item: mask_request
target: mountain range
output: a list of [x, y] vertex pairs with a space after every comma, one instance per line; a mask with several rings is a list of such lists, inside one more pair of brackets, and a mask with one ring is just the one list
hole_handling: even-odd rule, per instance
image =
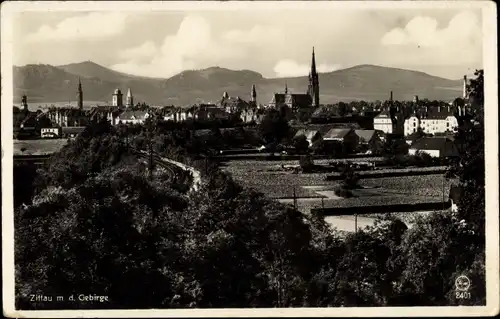
[[[80, 77], [83, 89], [84, 105], [94, 101], [105, 103], [111, 101], [111, 95], [116, 88], [120, 88], [125, 96], [128, 88], [133, 92], [135, 102], [145, 102], [151, 105], [175, 105], [180, 106], [203, 102], [217, 102], [225, 92], [234, 97], [238, 96], [245, 100], [249, 99], [251, 87], [255, 83], [258, 103], [266, 104], [271, 100], [273, 93], [283, 92], [286, 84], [290, 93], [306, 93], [308, 82], [307, 76], [287, 78], [265, 78], [259, 73], [248, 70], [231, 70], [219, 67], [211, 67], [206, 69], [185, 71], [166, 79], [143, 77], [118, 72], [89, 61], [79, 63], [57, 66], [43, 64], [20, 66], [14, 66], [13, 74], [14, 80], [14, 103], [19, 103], [22, 95], [27, 94], [29, 103], [39, 105], [60, 102], [75, 102], [77, 85]], [[368, 101], [388, 99], [391, 89], [396, 100], [411, 100], [415, 95], [432, 100], [451, 100], [461, 95], [462, 80], [452, 80], [438, 77], [417, 71], [371, 65], [360, 65], [350, 68], [319, 74], [320, 88], [320, 103], [329, 104], [341, 101], [363, 100]]]

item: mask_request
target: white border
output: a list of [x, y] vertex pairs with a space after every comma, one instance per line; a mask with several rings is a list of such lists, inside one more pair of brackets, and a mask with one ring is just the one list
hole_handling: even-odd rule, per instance
[[[496, 3], [492, 1], [339, 1], [332, 2], [326, 1], [241, 1], [219, 2], [206, 1], [144, 2], [93, 1], [67, 2], [46, 1], [40, 2], [22, 2], [3, 2], [1, 6], [1, 46], [2, 108], [1, 126], [2, 138], [2, 231], [3, 310], [4, 316], [13, 317], [50, 318], [73, 317], [222, 317], [230, 316], [239, 317], [292, 317], [385, 316], [389, 317], [440, 316], [491, 316], [499, 313], [499, 227], [498, 184], [498, 123], [497, 86]], [[229, 309], [138, 310], [75, 310], [53, 311], [16, 311], [14, 307], [14, 267], [12, 179], [13, 150], [12, 133], [12, 103], [13, 99], [12, 76], [12, 13], [32, 11], [117, 11], [117, 7], [121, 11], [171, 11], [246, 10], [250, 9], [269, 10], [283, 10], [283, 7], [300, 10], [345, 8], [360, 9], [452, 9], [481, 8], [483, 16], [483, 56], [485, 88], [485, 135], [486, 185], [486, 253], [487, 305], [480, 307], [393, 307], [347, 308]]]

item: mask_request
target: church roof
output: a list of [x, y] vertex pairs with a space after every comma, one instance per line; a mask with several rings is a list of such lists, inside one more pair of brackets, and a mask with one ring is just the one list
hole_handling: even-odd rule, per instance
[[274, 104], [278, 105], [281, 104], [285, 104], [295, 106], [308, 106], [310, 105], [312, 101], [310, 96], [309, 95], [305, 93], [301, 94], [283, 93], [275, 93], [272, 98], [270, 104]]

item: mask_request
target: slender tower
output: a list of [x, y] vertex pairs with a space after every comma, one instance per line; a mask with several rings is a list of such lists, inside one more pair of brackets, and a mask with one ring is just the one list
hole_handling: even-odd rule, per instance
[[130, 88], [128, 88], [126, 100], [126, 106], [127, 108], [132, 107], [133, 107], [133, 96]]
[[252, 85], [251, 94], [251, 102], [256, 105], [257, 101], [256, 100], [257, 96], [256, 91], [255, 84]]
[[287, 82], [285, 82], [285, 89], [284, 93], [287, 94], [288, 94], [288, 89]]
[[464, 75], [463, 80], [463, 96], [462, 96], [464, 100], [467, 99], [467, 77], [468, 76]]
[[22, 97], [22, 106], [24, 111], [27, 111], [28, 109], [27, 96], [24, 94]]
[[78, 109], [82, 110], [83, 108], [83, 94], [81, 82], [80, 78], [79, 78], [77, 94], [77, 103]]
[[319, 105], [319, 81], [318, 74], [316, 68], [315, 56], [314, 47], [313, 48], [312, 55], [311, 70], [309, 76], [309, 85], [308, 92], [311, 97], [313, 107], [318, 107]]

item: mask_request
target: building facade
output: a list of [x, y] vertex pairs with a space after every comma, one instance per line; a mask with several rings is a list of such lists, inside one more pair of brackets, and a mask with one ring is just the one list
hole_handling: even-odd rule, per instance
[[404, 122], [404, 134], [407, 136], [420, 130], [427, 134], [431, 134], [453, 132], [458, 126], [458, 119], [454, 112], [452, 111], [450, 106], [444, 107], [439, 106], [432, 108], [428, 107], [421, 111], [412, 113]]

